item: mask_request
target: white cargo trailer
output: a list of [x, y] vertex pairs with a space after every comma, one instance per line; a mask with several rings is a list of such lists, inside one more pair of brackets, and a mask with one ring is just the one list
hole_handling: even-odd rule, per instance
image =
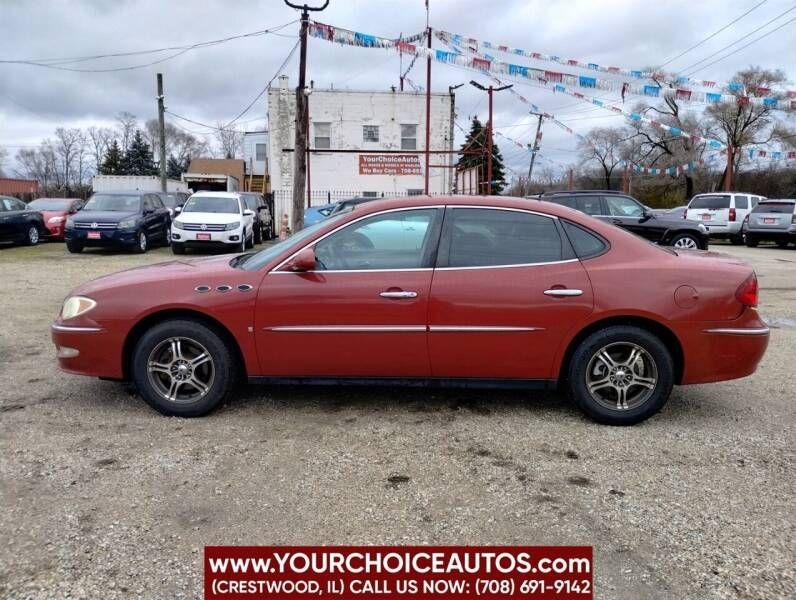
[[[92, 183], [93, 192], [142, 191], [157, 192], [161, 191], [161, 182], [158, 176], [103, 175], [93, 176]], [[167, 179], [167, 192], [188, 192], [188, 185], [179, 180]]]
[[189, 187], [193, 192], [204, 191], [223, 191], [232, 192], [239, 191], [239, 182], [237, 178], [231, 175], [214, 173], [189, 173], [182, 173], [183, 183]]

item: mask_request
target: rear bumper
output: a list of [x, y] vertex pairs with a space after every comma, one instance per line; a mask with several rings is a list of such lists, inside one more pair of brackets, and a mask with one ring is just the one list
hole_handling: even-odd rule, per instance
[[745, 309], [743, 314], [737, 319], [729, 321], [693, 322], [679, 324], [676, 332], [683, 346], [684, 360], [684, 368], [681, 383], [686, 384], [706, 383], [741, 378], [754, 373], [767, 348], [769, 341], [769, 328], [760, 318], [755, 309]]
[[748, 240], [750, 238], [760, 241], [781, 241], [796, 242], [796, 229], [781, 230], [767, 229], [747, 228], [745, 232]]
[[734, 236], [740, 234], [742, 223], [740, 222], [733, 222], [717, 224], [712, 224], [709, 222], [701, 222], [708, 229], [707, 234], [711, 237], [717, 237], [717, 238]]

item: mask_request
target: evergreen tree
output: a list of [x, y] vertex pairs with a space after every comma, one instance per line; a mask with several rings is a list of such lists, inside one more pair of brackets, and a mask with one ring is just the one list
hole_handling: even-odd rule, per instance
[[114, 175], [121, 174], [122, 153], [115, 138], [108, 148], [100, 168], [100, 174], [105, 175]]
[[181, 161], [174, 156], [170, 154], [167, 163], [167, 177], [171, 179], [180, 179], [182, 174], [188, 171], [189, 159], [185, 159]]
[[158, 175], [158, 170], [154, 164], [152, 152], [149, 145], [145, 140], [141, 131], [137, 130], [122, 160], [121, 169], [121, 174], [138, 176], [145, 175]]
[[[486, 148], [487, 144], [487, 129], [475, 116], [471, 124], [471, 129], [461, 149], [467, 150], [469, 154], [462, 154], [459, 159], [457, 165], [460, 170], [480, 166], [484, 181], [486, 180], [487, 166]], [[492, 194], [500, 194], [506, 185], [503, 159], [498, 147], [493, 138], [492, 153]], [[482, 186], [485, 194], [487, 186]], [[474, 151], [481, 151], [478, 153], [471, 153]]]

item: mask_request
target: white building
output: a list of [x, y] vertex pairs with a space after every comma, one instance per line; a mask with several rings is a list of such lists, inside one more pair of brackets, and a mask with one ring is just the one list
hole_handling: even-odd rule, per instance
[[243, 155], [246, 166], [246, 171], [250, 181], [247, 182], [246, 189], [260, 192], [267, 191], [267, 176], [269, 175], [268, 160], [268, 131], [245, 131], [243, 138]]
[[[423, 194], [425, 158], [423, 153], [388, 153], [384, 150], [425, 150], [426, 97], [424, 93], [392, 91], [357, 91], [314, 88], [309, 93], [309, 146], [316, 151], [310, 153], [309, 174], [312, 206], [354, 196], [385, 196]], [[285, 213], [291, 216], [292, 192], [294, 165], [295, 87], [290, 87], [287, 76], [280, 76], [279, 85], [269, 89], [268, 101], [270, 178], [278, 215]], [[453, 138], [452, 124], [453, 94], [435, 92], [431, 97], [430, 146], [432, 150], [451, 150]], [[453, 154], [432, 154], [430, 158], [430, 192], [434, 194], [450, 192], [452, 169], [432, 166], [453, 164]], [[334, 152], [334, 150], [361, 150], [361, 152]]]

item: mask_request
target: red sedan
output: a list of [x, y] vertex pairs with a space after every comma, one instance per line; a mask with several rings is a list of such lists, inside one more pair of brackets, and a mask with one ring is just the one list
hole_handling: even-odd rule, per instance
[[768, 344], [769, 330], [756, 311], [758, 288], [754, 270], [744, 262], [718, 254], [659, 247], [618, 228], [554, 203], [511, 198], [466, 196], [375, 201], [326, 220], [260, 252], [163, 263], [103, 277], [73, 290], [51, 330], [61, 368], [68, 372], [134, 382], [144, 399], [161, 413], [189, 417], [207, 414], [229, 396], [236, 382], [374, 382], [562, 388], [589, 417], [604, 423], [623, 425], [641, 421], [661, 410], [674, 385], [704, 383], [743, 377], [754, 372]]
[[47, 232], [49, 238], [63, 241], [65, 236], [65, 226], [68, 218], [82, 208], [85, 201], [73, 198], [39, 198], [29, 203], [27, 208], [41, 212]]

